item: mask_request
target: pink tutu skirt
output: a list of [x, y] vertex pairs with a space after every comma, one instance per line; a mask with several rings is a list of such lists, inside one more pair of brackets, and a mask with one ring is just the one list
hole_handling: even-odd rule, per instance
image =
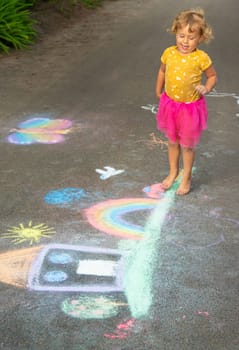
[[157, 124], [158, 129], [164, 133], [169, 140], [173, 143], [178, 142], [181, 146], [189, 148], [193, 148], [199, 141], [202, 130], [205, 130], [207, 127], [207, 118], [208, 114], [206, 102], [205, 98], [203, 96], [199, 99], [193, 102], [187, 103], [181, 102], [177, 102], [168, 97], [166, 93], [163, 93], [160, 99], [159, 108], [156, 116]]

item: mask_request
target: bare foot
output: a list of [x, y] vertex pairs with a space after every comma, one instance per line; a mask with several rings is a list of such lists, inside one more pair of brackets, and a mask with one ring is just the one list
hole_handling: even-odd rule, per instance
[[176, 192], [177, 195], [185, 195], [189, 193], [190, 192], [191, 184], [191, 177], [186, 177], [188, 178], [183, 178], [181, 183], [177, 191]]
[[174, 173], [176, 174], [169, 174], [162, 182], [162, 186], [164, 190], [168, 190], [173, 184], [175, 180], [177, 177], [178, 173]]

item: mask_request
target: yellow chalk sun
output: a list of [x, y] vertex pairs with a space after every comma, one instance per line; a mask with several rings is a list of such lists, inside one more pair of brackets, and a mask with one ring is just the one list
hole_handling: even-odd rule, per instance
[[34, 226], [33, 227], [32, 222], [31, 220], [26, 228], [21, 222], [18, 227], [14, 226], [7, 230], [7, 231], [8, 232], [3, 235], [4, 238], [13, 238], [12, 241], [15, 244], [20, 244], [28, 241], [31, 245], [34, 243], [38, 243], [42, 237], [48, 237], [53, 234], [56, 233], [54, 229], [47, 226], [46, 224], [42, 223]]

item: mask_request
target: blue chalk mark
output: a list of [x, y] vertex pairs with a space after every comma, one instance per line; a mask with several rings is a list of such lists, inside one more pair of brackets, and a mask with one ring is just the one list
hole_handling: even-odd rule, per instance
[[102, 201], [102, 199], [110, 197], [111, 199], [113, 194], [107, 194], [107, 195], [103, 192], [96, 192], [86, 191], [82, 188], [77, 188], [72, 187], [68, 188], [63, 188], [50, 191], [45, 195], [44, 200], [47, 204], [54, 205], [63, 208], [68, 208], [72, 209], [77, 208], [83, 209], [88, 207], [97, 202]]
[[142, 190], [146, 193], [150, 192], [151, 188], [152, 187], [148, 186], [146, 187]]
[[72, 257], [68, 254], [64, 253], [53, 252], [48, 256], [48, 260], [52, 263], [57, 264], [68, 264], [73, 262], [73, 261]]
[[81, 188], [66, 188], [62, 189], [49, 191], [44, 198], [45, 202], [52, 205], [59, 205], [71, 203], [71, 202], [80, 200], [83, 198], [87, 198], [87, 195], [85, 191]]
[[56, 271], [51, 271], [47, 272], [44, 276], [45, 281], [50, 282], [59, 282], [57, 283], [65, 281], [68, 277], [68, 276], [65, 272], [61, 271], [58, 271], [54, 270]]

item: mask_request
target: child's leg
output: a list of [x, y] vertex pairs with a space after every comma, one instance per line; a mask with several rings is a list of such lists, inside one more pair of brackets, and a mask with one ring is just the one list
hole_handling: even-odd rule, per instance
[[171, 143], [169, 140], [168, 142], [168, 151], [169, 169], [169, 173], [167, 177], [163, 180], [162, 185], [165, 190], [169, 189], [172, 185], [174, 181], [178, 175], [179, 169], [179, 162], [180, 150], [180, 146], [178, 142], [174, 143]]
[[192, 169], [194, 161], [195, 155], [195, 153], [193, 149], [191, 148], [182, 148], [183, 168], [184, 166], [183, 173], [183, 178], [181, 183], [176, 193], [179, 195], [183, 195], [187, 194], [190, 190], [191, 185]]

